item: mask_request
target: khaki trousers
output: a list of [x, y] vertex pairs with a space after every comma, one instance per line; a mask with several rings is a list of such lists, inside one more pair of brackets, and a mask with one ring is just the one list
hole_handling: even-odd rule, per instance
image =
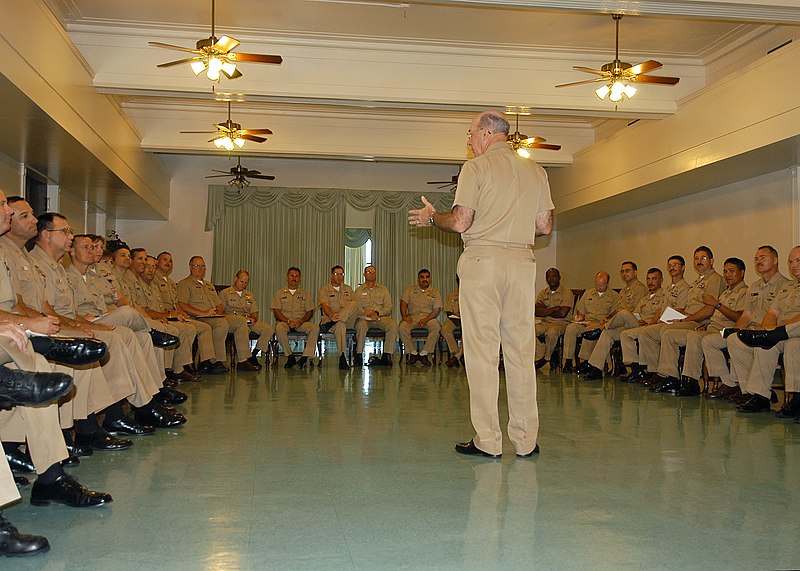
[[[417, 350], [412, 338], [412, 330], [416, 325], [426, 315], [415, 315], [411, 317], [413, 321], [413, 325], [405, 321], [400, 322], [398, 328], [398, 333], [405, 351], [410, 354], [416, 354]], [[425, 342], [420, 354], [434, 354], [441, 328], [441, 324], [435, 317], [426, 323], [424, 327], [428, 332]]]
[[476, 433], [473, 439], [477, 447], [491, 454], [500, 454], [503, 449], [498, 407], [499, 385], [499, 351], [502, 343], [504, 357], [507, 398], [509, 411], [508, 436], [518, 454], [529, 454], [538, 442], [539, 419], [536, 392], [536, 374], [534, 365], [535, 343], [534, 325], [531, 317], [534, 313], [536, 264], [532, 249], [487, 246], [467, 246], [458, 261], [464, 354], [469, 387], [471, 420]]
[[[317, 342], [319, 334], [319, 326], [309, 321], [307, 321], [299, 326], [296, 331], [306, 333], [307, 337], [303, 353], [303, 356], [311, 358], [315, 355]], [[290, 329], [287, 323], [283, 322], [278, 322], [275, 328], [275, 333], [285, 355], [287, 356], [292, 354], [288, 336]]]
[[657, 372], [659, 361], [662, 329], [668, 325], [664, 323], [659, 323], [655, 325], [646, 326], [640, 334], [638, 339], [639, 345], [640, 364], [645, 365], [651, 373]]
[[7, 461], [4, 456], [2, 460], [0, 460], [0, 508], [4, 507], [4, 506], [20, 499], [20, 495], [14, 480], [13, 475], [10, 469]]
[[[659, 355], [657, 373], [662, 376], [678, 378], [680, 375], [678, 367], [680, 348], [686, 345], [686, 340], [689, 332], [694, 330], [700, 325], [695, 322], [678, 322], [670, 324], [664, 326], [661, 331], [660, 350]], [[698, 358], [702, 358], [702, 353], [700, 350]], [[702, 359], [700, 365], [702, 367]]]
[[740, 341], [737, 336], [731, 335], [728, 339], [728, 349], [731, 361], [731, 366], [739, 381], [742, 392], [753, 394], [758, 394], [769, 399], [772, 384], [779, 356], [783, 352], [786, 341], [781, 341], [772, 348], [767, 350], [749, 347]]
[[637, 342], [640, 340], [642, 333], [647, 326], [640, 326], [621, 331], [620, 336], [620, 341], [622, 349], [623, 363], [628, 364], [637, 363], [641, 365], [646, 365], [646, 362]]
[[184, 323], [186, 323], [194, 328], [196, 332], [196, 338], [198, 346], [197, 355], [200, 362], [208, 360], [213, 361], [216, 359], [213, 338], [212, 329], [210, 325], [199, 320], [191, 319]]
[[[358, 307], [357, 302], [351, 301], [343, 306], [338, 313], [339, 321], [335, 324], [330, 326], [327, 331], [333, 334], [337, 348], [338, 354], [346, 353], [346, 330], [349, 328], [354, 328], [357, 317], [357, 311]], [[326, 327], [329, 321], [322, 324]]]
[[700, 380], [702, 376], [702, 370], [704, 359], [704, 354], [702, 345], [704, 338], [716, 336], [722, 338], [719, 331], [714, 328], [710, 328], [704, 331], [691, 331], [687, 334], [685, 344], [686, 349], [685, 352], [682, 374], [696, 380]]
[[[57, 402], [42, 406], [15, 406], [8, 410], [0, 410], [0, 439], [10, 442], [26, 442], [36, 471], [40, 474], [56, 463], [66, 459], [68, 455], [59, 420], [59, 412]], [[8, 338], [0, 336], [0, 363], [22, 370], [40, 372], [52, 372], [52, 367], [42, 356], [35, 353], [29, 343], [25, 350], [21, 350]]]
[[[610, 355], [610, 350], [614, 342], [621, 340], [621, 331], [638, 327], [638, 321], [630, 311], [624, 310], [620, 310], [606, 325], [604, 330], [595, 345], [588, 359], [590, 364], [597, 368], [602, 370]], [[584, 352], [582, 348], [581, 355], [583, 357]]]
[[447, 344], [449, 353], [452, 357], [460, 357], [462, 352], [459, 347], [454, 335], [455, 330], [458, 329], [451, 319], [448, 318], [442, 325], [441, 330], [441, 335], [445, 340]]
[[730, 387], [734, 387], [738, 385], [738, 381], [736, 376], [733, 371], [729, 369], [728, 363], [723, 351], [728, 345], [727, 339], [718, 334], [703, 336], [701, 343], [702, 349], [709, 377], [719, 377], [722, 383]]
[[118, 399], [127, 398], [131, 404], [138, 407], [148, 403], [161, 387], [164, 380], [153, 376], [152, 367], [156, 365], [154, 351], [150, 351], [149, 359], [143, 354], [139, 341], [133, 331], [123, 326], [118, 326], [112, 331], [95, 331], [96, 337], [106, 343], [109, 349], [108, 356], [101, 364], [106, 378], [110, 381], [109, 385], [114, 396], [123, 395]]
[[795, 337], [787, 340], [784, 345], [784, 354], [783, 354], [785, 373], [785, 388], [786, 392], [800, 392], [800, 338]]
[[274, 329], [271, 325], [261, 321], [257, 321], [248, 326], [250, 332], [257, 334], [258, 336], [255, 347], [255, 351], [260, 352], [266, 355], [269, 355], [269, 345], [274, 333]]
[[383, 353], [393, 354], [398, 335], [398, 325], [391, 317], [383, 316], [377, 321], [368, 321], [364, 319], [357, 319], [355, 327], [357, 332], [356, 337], [356, 353], [363, 354], [368, 329], [372, 328], [379, 329], [385, 332], [385, 340], [383, 346]]
[[577, 340], [585, 330], [586, 326], [576, 322], [571, 322], [566, 327], [564, 332], [563, 355], [563, 361], [575, 359], [575, 353], [577, 342]]
[[535, 356], [537, 360], [543, 358], [550, 359], [560, 337], [564, 334], [567, 324], [566, 322], [543, 322], [535, 324], [535, 332], [536, 336], [544, 335], [545, 339], [544, 344], [536, 338], [536, 345]]

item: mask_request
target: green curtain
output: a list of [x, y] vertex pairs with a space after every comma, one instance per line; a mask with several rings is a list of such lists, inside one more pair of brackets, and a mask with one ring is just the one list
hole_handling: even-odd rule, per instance
[[[378, 268], [378, 280], [387, 285], [395, 302], [395, 314], [399, 317], [399, 297], [405, 287], [416, 283], [416, 272], [424, 266], [431, 270], [434, 285], [444, 296], [455, 287], [455, 269], [461, 246], [460, 236], [429, 228], [414, 228], [407, 224], [407, 210], [421, 206], [419, 195], [414, 193], [363, 191], [340, 189], [296, 189], [252, 186], [242, 190], [217, 185], [209, 187], [206, 231], [214, 231], [212, 281], [222, 284], [232, 283], [233, 275], [242, 267], [251, 273], [251, 289], [257, 297], [264, 319], [272, 320], [268, 308], [274, 292], [285, 285], [286, 270], [293, 264], [303, 271], [301, 285], [316, 299], [319, 288], [329, 281], [330, 266], [345, 263], [345, 215], [347, 203], [358, 210], [375, 210], [375, 227], [370, 234], [373, 238], [373, 261]], [[449, 211], [452, 206], [453, 193], [426, 193], [427, 197], [439, 211]]]
[[354, 249], [362, 246], [372, 237], [372, 231], [368, 228], [345, 228], [345, 245], [349, 248]]
[[363, 281], [363, 270], [366, 264], [366, 247], [363, 245], [355, 248], [345, 246], [345, 283], [349, 285], [354, 289]]

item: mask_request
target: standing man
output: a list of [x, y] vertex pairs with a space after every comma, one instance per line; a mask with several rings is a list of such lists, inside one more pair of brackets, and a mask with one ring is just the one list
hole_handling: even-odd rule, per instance
[[[400, 305], [402, 320], [399, 326], [399, 333], [402, 343], [410, 351], [407, 360], [407, 364], [413, 364], [418, 361], [427, 366], [432, 366], [427, 354], [434, 352], [441, 328], [441, 324], [436, 318], [439, 314], [443, 306], [440, 293], [436, 289], [431, 287], [431, 275], [429, 270], [423, 268], [418, 273], [418, 286], [408, 286], [401, 296]], [[415, 327], [427, 329], [428, 333], [422, 350], [417, 354], [412, 338], [412, 331]]]
[[370, 328], [376, 328], [385, 331], [385, 338], [381, 357], [374, 356], [367, 365], [374, 366], [392, 366], [392, 358], [398, 333], [398, 324], [391, 318], [392, 308], [392, 300], [387, 287], [383, 284], [377, 282], [377, 271], [375, 267], [370, 265], [365, 267], [364, 274], [365, 281], [355, 291], [355, 297], [359, 307], [359, 314], [356, 323], [356, 349], [355, 366], [359, 367], [363, 365], [363, 354], [367, 333]]
[[241, 269], [236, 275], [232, 286], [223, 290], [219, 294], [226, 316], [233, 315], [244, 317], [250, 332], [257, 334], [258, 338], [250, 360], [255, 365], [260, 367], [257, 357], [259, 352], [266, 354], [266, 362], [269, 363], [269, 344], [275, 331], [272, 326], [258, 320], [259, 314], [259, 308], [255, 296], [250, 290], [246, 289], [249, 284], [250, 276], [248, 271]]
[[[296, 364], [303, 370], [309, 358], [314, 356], [319, 333], [319, 326], [311, 322], [315, 309], [313, 300], [309, 293], [300, 288], [301, 274], [300, 269], [293, 266], [287, 270], [287, 286], [278, 290], [275, 294], [270, 305], [276, 321], [275, 333], [287, 359], [285, 368], [290, 369]], [[303, 355], [298, 361], [291, 350], [288, 336], [290, 329], [307, 334]]]
[[546, 172], [534, 162], [520, 157], [505, 143], [510, 125], [498, 111], [488, 111], [475, 116], [468, 131], [468, 144], [477, 157], [465, 163], [460, 174], [452, 212], [440, 213], [425, 199], [423, 209], [410, 211], [409, 222], [418, 226], [434, 225], [448, 231], [461, 233], [465, 248], [458, 265], [465, 360], [470, 391], [471, 420], [476, 433], [470, 442], [456, 444], [456, 452], [499, 459], [502, 453], [502, 438], [498, 407], [499, 377], [499, 349], [503, 346], [509, 412], [508, 435], [519, 457], [529, 457], [540, 450], [537, 443], [539, 423], [534, 362], [535, 337], [533, 320], [536, 266], [533, 250], [534, 236], [550, 234], [553, 223], [553, 208]]

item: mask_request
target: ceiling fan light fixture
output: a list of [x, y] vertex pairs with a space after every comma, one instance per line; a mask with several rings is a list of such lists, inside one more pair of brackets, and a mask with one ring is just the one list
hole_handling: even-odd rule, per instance
[[611, 88], [607, 85], [603, 85], [595, 91], [597, 97], [603, 100], [605, 99], [607, 95], [611, 92]]
[[245, 139], [244, 139], [240, 137], [236, 137], [233, 141], [239, 148], [242, 148], [243, 147], [245, 143]]
[[630, 99], [631, 98], [636, 94], [637, 90], [636, 88], [629, 84], [625, 86], [624, 93], [626, 97]]
[[530, 154], [525, 148], [521, 147], [516, 150], [517, 154], [524, 158], [530, 158]]
[[198, 76], [205, 71], [206, 65], [204, 61], [200, 60], [196, 60], [191, 62], [190, 66], [195, 76]]
[[223, 61], [216, 57], [210, 57], [208, 64], [208, 69], [206, 74], [209, 80], [216, 81], [220, 78], [220, 72], [223, 67]]
[[235, 73], [236, 69], [236, 65], [234, 63], [230, 62], [224, 62], [221, 67], [221, 71], [230, 77], [231, 76]]

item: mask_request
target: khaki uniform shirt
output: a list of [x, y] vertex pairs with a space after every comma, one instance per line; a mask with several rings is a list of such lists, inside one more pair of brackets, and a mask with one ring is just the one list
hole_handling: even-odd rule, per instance
[[766, 283], [760, 278], [751, 284], [748, 291], [747, 301], [744, 309], [750, 312], [750, 321], [749, 325], [760, 325], [779, 290], [786, 285], [790, 285], [793, 281], [778, 272]]
[[[327, 303], [332, 311], [336, 313], [340, 312], [345, 305], [351, 302], [355, 299], [354, 293], [351, 287], [343, 283], [339, 288], [338, 292], [330, 282], [321, 287], [318, 294], [318, 304], [321, 308], [322, 303]], [[332, 320], [322, 311], [321, 322], [323, 324], [330, 322]]]
[[689, 288], [689, 286], [685, 279], [681, 279], [677, 284], [670, 283], [666, 290], [667, 299], [668, 301], [667, 305], [674, 309], [685, 308], [687, 304]]
[[484, 154], [469, 160], [462, 167], [455, 195], [454, 204], [472, 209], [475, 213], [471, 227], [461, 235], [466, 247], [473, 241], [484, 241], [533, 245], [535, 236], [535, 217], [530, 214], [544, 212], [554, 209], [546, 171], [534, 161], [520, 157], [504, 142], [498, 142], [491, 145]]
[[218, 293], [222, 303], [225, 314], [232, 314], [245, 317], [249, 317], [253, 314], [259, 312], [258, 304], [255, 297], [251, 291], [246, 289], [239, 293], [232, 285]]
[[148, 284], [144, 279], [138, 278], [146, 296], [147, 304], [142, 306], [149, 310], [161, 313], [169, 313], [163, 302], [158, 282], [158, 278], [154, 276], [153, 280]]
[[74, 298], [77, 314], [83, 316], [88, 314], [97, 315], [104, 315], [108, 310], [103, 293], [97, 286], [102, 282], [109, 283], [102, 278], [91, 276], [88, 269], [85, 275], [81, 275], [75, 266], [71, 265], [67, 271], [67, 276], [74, 293]]
[[640, 319], [648, 323], [652, 322], [656, 317], [661, 315], [668, 303], [668, 296], [661, 287], [652, 294], [648, 292], [645, 296], [641, 298], [634, 309], [633, 313], [639, 313]]
[[447, 316], [452, 315], [460, 316], [459, 297], [459, 290], [454, 290], [448, 294], [445, 300], [444, 306], [444, 310]]
[[698, 277], [689, 289], [685, 314], [690, 315], [702, 309], [705, 305], [702, 300], [704, 294], [710, 295], [718, 299], [720, 295], [726, 287], [725, 283], [720, 274], [712, 269], [704, 275]]
[[538, 318], [544, 323], [569, 323], [574, 303], [574, 295], [571, 289], [566, 288], [564, 284], [560, 283], [559, 287], [555, 291], [551, 291], [549, 287], [543, 288], [537, 296], [536, 303], [542, 303], [547, 308], [568, 306], [570, 309], [564, 318], [560, 318], [549, 316]]
[[45, 278], [44, 287], [45, 300], [52, 306], [56, 313], [71, 319], [76, 319], [76, 310], [73, 291], [68, 279], [65, 268], [51, 257], [37, 245], [30, 253], [31, 259], [41, 271]]
[[167, 276], [162, 276], [157, 272], [153, 280], [154, 283], [157, 283], [161, 296], [162, 301], [165, 307], [169, 310], [177, 310], [177, 283]]
[[91, 267], [87, 272], [87, 276], [89, 276], [92, 287], [96, 288], [102, 295], [107, 306], [115, 306], [119, 300], [119, 294], [123, 289], [110, 267], [105, 263], [98, 263]]
[[[741, 282], [732, 288], [727, 288], [719, 296], [718, 301], [728, 308], [735, 311], [744, 311], [747, 301], [748, 286]], [[722, 329], [732, 327], [735, 323], [723, 315], [721, 311], [715, 310], [708, 326], [708, 330], [713, 331], [721, 331]]]
[[0, 310], [11, 313], [17, 302], [17, 296], [13, 286], [13, 281], [10, 268], [6, 260], [6, 253], [0, 248]]
[[316, 307], [310, 295], [305, 290], [298, 288], [293, 295], [287, 287], [284, 287], [276, 292], [270, 305], [270, 309], [279, 309], [284, 316], [289, 320], [298, 320], [303, 318], [308, 311], [314, 311]]
[[777, 323], [780, 324], [788, 321], [800, 313], [800, 282], [796, 280], [791, 280], [779, 289], [773, 301], [770, 305], [770, 309], [774, 309], [778, 311]]
[[0, 240], [0, 248], [5, 254], [5, 260], [10, 272], [13, 287], [15, 292], [22, 296], [24, 304], [36, 310], [41, 310], [44, 298], [44, 276], [31, 259], [29, 253], [20, 248], [5, 235]]
[[205, 280], [200, 281], [194, 278], [190, 275], [183, 279], [177, 283], [177, 301], [190, 305], [198, 310], [203, 311], [216, 308], [222, 303], [213, 284]]
[[639, 302], [648, 292], [647, 287], [638, 279], [629, 286], [627, 286], [620, 291], [619, 309], [622, 309], [633, 312]]
[[578, 301], [575, 310], [576, 313], [584, 314], [584, 321], [595, 322], [600, 321], [618, 309], [620, 297], [618, 293], [609, 288], [601, 295], [594, 287], [584, 293]]
[[383, 317], [391, 315], [393, 304], [388, 289], [382, 284], [376, 282], [375, 286], [371, 288], [366, 286], [366, 284], [362, 284], [358, 286], [354, 293], [354, 297], [358, 301], [360, 309], [358, 314], [365, 316], [369, 310], [377, 312], [380, 317]]
[[418, 285], [406, 288], [401, 297], [401, 301], [407, 302], [407, 314], [410, 316], [425, 316], [431, 313], [435, 310], [443, 306], [440, 293], [434, 288], [430, 287], [423, 291]]

